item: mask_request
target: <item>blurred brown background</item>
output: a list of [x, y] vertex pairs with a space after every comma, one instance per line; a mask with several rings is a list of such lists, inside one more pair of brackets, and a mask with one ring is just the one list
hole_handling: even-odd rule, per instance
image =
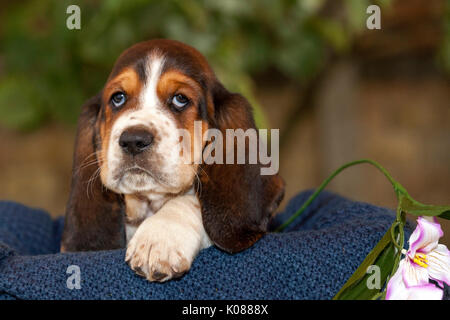
[[[306, 188], [315, 188], [333, 171], [346, 162], [362, 158], [370, 158], [380, 163], [420, 202], [434, 204], [450, 204], [450, 96], [449, 75], [439, 61], [443, 43], [449, 43], [449, 15], [446, 1], [391, 1], [388, 8], [382, 8], [382, 30], [362, 30], [353, 36], [349, 49], [343, 53], [328, 52], [321, 69], [306, 81], [294, 79], [273, 68], [253, 71], [250, 75], [253, 82], [252, 93], [271, 128], [280, 128], [281, 141], [280, 160], [280, 171], [287, 184], [286, 200]], [[75, 127], [73, 123], [50, 120], [30, 130], [18, 130], [4, 126], [0, 128], [0, 199], [7, 199], [46, 209], [54, 216], [63, 214], [69, 188]], [[389, 183], [382, 174], [372, 167], [363, 165], [345, 170], [328, 188], [350, 198], [392, 208], [396, 207], [395, 195]], [[321, 1], [317, 14], [341, 20], [343, 9], [336, 1]], [[443, 242], [450, 246], [450, 222], [441, 220], [446, 236]], [[0, 52], [0, 70], [5, 63]]]

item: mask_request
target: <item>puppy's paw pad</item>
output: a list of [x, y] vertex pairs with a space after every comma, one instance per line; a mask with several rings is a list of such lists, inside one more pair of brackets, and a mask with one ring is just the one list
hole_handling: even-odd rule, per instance
[[154, 271], [151, 275], [151, 279], [155, 281], [161, 281], [165, 278], [169, 276], [168, 274], [158, 271]]

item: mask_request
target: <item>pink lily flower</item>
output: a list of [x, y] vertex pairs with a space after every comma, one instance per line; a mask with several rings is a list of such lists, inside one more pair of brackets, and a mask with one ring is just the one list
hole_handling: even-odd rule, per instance
[[436, 218], [422, 217], [417, 218], [417, 226], [409, 240], [409, 251], [403, 250], [402, 252], [406, 257], [400, 261], [398, 269], [387, 285], [386, 300], [441, 300], [443, 296], [443, 290], [434, 284], [428, 282], [430, 278], [435, 281], [443, 288], [443, 282], [450, 286], [450, 252], [445, 245], [439, 244], [438, 241], [443, 235], [441, 227]]

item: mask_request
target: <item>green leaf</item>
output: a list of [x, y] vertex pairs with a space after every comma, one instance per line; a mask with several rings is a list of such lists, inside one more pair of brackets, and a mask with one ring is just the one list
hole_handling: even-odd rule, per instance
[[445, 219], [450, 220], [450, 211], [447, 211], [443, 212], [443, 213], [439, 215], [439, 217]]
[[413, 199], [406, 193], [400, 197], [400, 205], [402, 209], [406, 212], [416, 216], [438, 216], [445, 219], [450, 220], [450, 206], [443, 206], [429, 205], [423, 204]]
[[[387, 274], [384, 280], [386, 279], [387, 275], [391, 272], [394, 259], [395, 258], [393, 245], [391, 241], [391, 232], [390, 228], [370, 253], [369, 253], [361, 264], [332, 300], [353, 299], [370, 299], [378, 290], [370, 290], [366, 287], [366, 281], [369, 276], [367, 273], [367, 268], [372, 265], [379, 265], [382, 271]], [[365, 292], [369, 291], [369, 293]]]
[[395, 247], [391, 242], [381, 253], [373, 264], [380, 268], [380, 289], [369, 289], [367, 285], [367, 281], [373, 275], [366, 272], [363, 278], [362, 278], [357, 282], [353, 284], [344, 291], [341, 294], [338, 299], [341, 300], [369, 300], [373, 298], [378, 295], [386, 282], [390, 274], [396, 257], [395, 251]]

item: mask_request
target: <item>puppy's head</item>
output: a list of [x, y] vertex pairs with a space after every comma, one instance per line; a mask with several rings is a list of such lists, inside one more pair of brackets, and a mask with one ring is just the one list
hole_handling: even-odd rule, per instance
[[[71, 194], [66, 215], [74, 221], [79, 233], [95, 224], [99, 230], [108, 215], [102, 207], [108, 206], [114, 197], [110, 195], [163, 193], [178, 194], [196, 185], [201, 206], [204, 227], [212, 241], [221, 248], [233, 252], [247, 248], [264, 234], [270, 216], [283, 197], [284, 184], [278, 175], [260, 176], [261, 164], [202, 164], [202, 154], [207, 143], [202, 134], [208, 129], [216, 129], [224, 134], [227, 129], [255, 129], [251, 108], [246, 99], [239, 95], [228, 92], [217, 79], [205, 58], [195, 49], [179, 42], [170, 40], [152, 40], [132, 46], [119, 57], [102, 91], [83, 106], [83, 111], [80, 117], [76, 144]], [[89, 202], [87, 187], [94, 180], [94, 201]], [[222, 146], [227, 153], [227, 141]], [[99, 211], [104, 213], [104, 218], [99, 218]], [[181, 136], [179, 132], [186, 132], [188, 136]]]
[[[162, 40], [154, 40], [138, 44], [125, 51], [118, 59], [100, 95], [100, 115], [97, 120], [96, 147], [99, 159], [101, 180], [106, 187], [115, 192], [125, 194], [156, 192], [161, 193], [179, 193], [191, 186], [198, 169], [196, 164], [201, 156], [202, 147], [194, 150], [196, 136], [194, 132], [194, 121], [201, 123], [202, 131], [208, 129], [208, 107], [213, 110], [211, 89], [215, 80], [214, 74], [205, 59], [194, 49], [176, 41]], [[189, 143], [180, 136], [180, 128], [189, 132], [191, 152], [183, 153], [183, 144]]]

